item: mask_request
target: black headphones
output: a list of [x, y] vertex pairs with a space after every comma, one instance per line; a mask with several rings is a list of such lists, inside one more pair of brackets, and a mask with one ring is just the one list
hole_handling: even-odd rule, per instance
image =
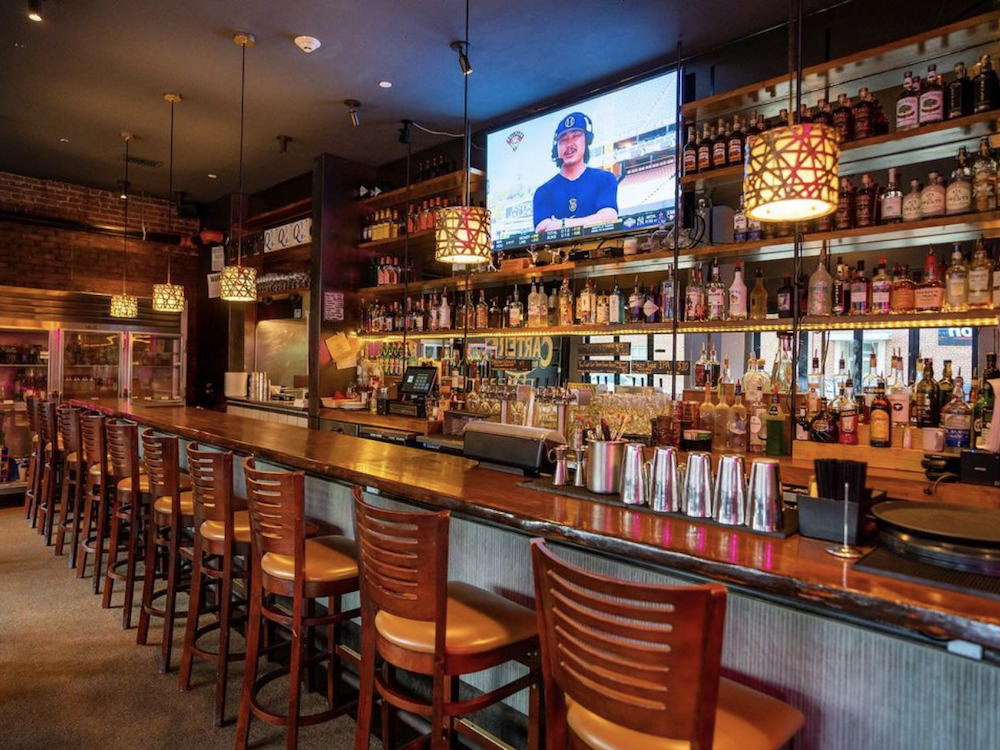
[[581, 130], [585, 133], [586, 145], [583, 158], [585, 163], [589, 163], [590, 157], [590, 151], [589, 147], [592, 143], [594, 138], [593, 125], [589, 117], [581, 112], [573, 112], [562, 119], [555, 130], [552, 146], [551, 157], [558, 167], [562, 167], [562, 161], [558, 156], [558, 141], [561, 135], [572, 130]]

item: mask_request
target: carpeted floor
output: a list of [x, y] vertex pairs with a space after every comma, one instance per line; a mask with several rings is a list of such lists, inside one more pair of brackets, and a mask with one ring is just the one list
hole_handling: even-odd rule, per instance
[[[175, 628], [174, 671], [162, 676], [156, 668], [161, 630], [154, 618], [148, 647], [136, 646], [136, 629], [121, 630], [121, 594], [116, 594], [111, 610], [101, 609], [99, 597], [92, 595], [90, 577], [80, 581], [67, 567], [67, 557], [58, 557], [24, 521], [20, 507], [0, 507], [0, 749], [5, 750], [58, 750], [62, 748], [113, 750], [175, 748], [207, 750], [232, 748], [242, 666], [238, 662], [231, 668], [226, 727], [215, 729], [212, 720], [214, 666], [196, 660], [191, 691], [179, 692], [176, 673], [184, 627]], [[336, 721], [301, 729], [298, 747], [303, 750], [351, 748], [353, 744], [355, 722], [344, 716]], [[251, 731], [251, 748], [284, 748], [284, 729], [254, 720]], [[303, 711], [315, 710], [322, 702], [320, 696], [305, 694]], [[280, 705], [280, 688], [288, 683], [277, 680], [275, 693]], [[243, 648], [239, 637], [233, 648]]]

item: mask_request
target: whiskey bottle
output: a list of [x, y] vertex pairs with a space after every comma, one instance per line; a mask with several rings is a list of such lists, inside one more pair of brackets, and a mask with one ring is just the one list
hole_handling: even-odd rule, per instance
[[740, 117], [735, 116], [732, 131], [728, 138], [727, 151], [727, 164], [731, 166], [744, 164], [744, 149], [746, 137]]
[[884, 255], [880, 259], [876, 274], [871, 281], [871, 300], [870, 313], [877, 315], [885, 315], [890, 313], [891, 309], [891, 295], [893, 282], [886, 271], [886, 261]]
[[859, 415], [856, 401], [854, 397], [852, 380], [848, 378], [838, 415], [838, 443], [846, 445], [857, 445], [859, 441], [858, 429]]
[[857, 190], [855, 198], [855, 226], [860, 227], [868, 227], [878, 223], [878, 212], [880, 207], [879, 194], [879, 188], [870, 175], [866, 173], [862, 178], [862, 187]]
[[939, 268], [936, 257], [931, 249], [926, 257], [923, 278], [916, 286], [914, 298], [916, 312], [939, 312], [943, 309], [945, 286], [940, 276]]
[[718, 390], [718, 400], [715, 405], [713, 429], [713, 437], [712, 446], [714, 450], [721, 451], [727, 449], [728, 435], [728, 423], [731, 410], [729, 405], [726, 400], [725, 389], [720, 379]]
[[863, 260], [858, 260], [856, 272], [851, 282], [850, 298], [852, 315], [865, 315], [869, 313], [871, 284], [868, 278], [865, 274], [865, 265]]
[[902, 131], [914, 128], [919, 125], [919, 92], [915, 90], [912, 73], [908, 71], [904, 76], [903, 91], [897, 96], [896, 105], [896, 131]]
[[995, 404], [995, 392], [990, 381], [1000, 377], [1000, 372], [997, 368], [997, 355], [989, 352], [986, 356], [987, 365], [982, 375], [976, 400], [973, 409], [973, 417], [974, 447], [981, 449], [986, 447], [986, 434], [992, 420]]
[[888, 186], [881, 197], [880, 204], [880, 215], [881, 223], [894, 223], [902, 220], [902, 210], [903, 196], [900, 187], [899, 169], [895, 168], [890, 168]]
[[945, 431], [945, 447], [956, 449], [967, 449], [971, 447], [972, 441], [973, 411], [964, 400], [964, 394], [961, 388], [956, 386], [953, 390], [950, 400], [941, 410], [941, 424]]
[[957, 159], [957, 165], [951, 175], [951, 181], [946, 188], [945, 201], [945, 211], [947, 215], [961, 214], [972, 210], [972, 173], [969, 165], [966, 147], [960, 147]]
[[890, 314], [901, 314], [912, 313], [915, 308], [915, 293], [916, 285], [909, 276], [906, 270], [900, 269], [893, 280], [891, 289], [890, 306]]
[[820, 401], [819, 411], [812, 417], [809, 427], [810, 440], [814, 442], [827, 443], [838, 443], [839, 432], [836, 420], [833, 415], [829, 410], [826, 398], [821, 398]]
[[707, 366], [708, 362], [707, 349], [707, 345], [703, 342], [701, 346], [701, 350], [700, 355], [694, 364], [694, 384], [696, 388], [700, 388], [704, 387], [707, 380]]
[[759, 267], [755, 272], [755, 284], [750, 294], [750, 310], [749, 317], [752, 319], [764, 319], [767, 315], [768, 295], [763, 278], [762, 270]]
[[920, 206], [921, 208], [921, 218], [927, 218], [943, 216], [945, 212], [945, 203], [946, 191], [939, 173], [932, 171], [928, 177], [928, 183], [921, 192]]
[[939, 408], [940, 404], [940, 391], [937, 383], [933, 377], [933, 367], [930, 359], [925, 359], [923, 367], [923, 377], [917, 384], [914, 394], [913, 407], [914, 418], [917, 426], [923, 428], [939, 426], [940, 418]]
[[973, 83], [968, 77], [964, 62], [957, 62], [954, 67], [955, 78], [947, 85], [945, 112], [948, 119], [969, 115], [973, 113]]
[[988, 137], [983, 137], [980, 142], [979, 152], [972, 166], [973, 196], [973, 205], [976, 211], [991, 211], [996, 209], [997, 205], [996, 189], [997, 177], [997, 161], [991, 151]]
[[913, 179], [910, 183], [911, 190], [902, 198], [902, 221], [907, 222], [916, 221], [922, 219], [921, 208], [921, 187], [918, 179]]
[[496, 298], [494, 298], [489, 309], [489, 328], [494, 329], [501, 329], [503, 326], [501, 315], [501, 309], [498, 304]]
[[808, 283], [807, 314], [811, 316], [828, 316], [832, 314], [833, 286], [833, 279], [826, 267], [826, 249], [821, 249], [820, 257], [816, 269], [809, 279]]
[[929, 64], [927, 78], [922, 87], [919, 94], [919, 125], [925, 125], [939, 122], [944, 119], [944, 89], [938, 77], [935, 64]]
[[850, 229], [855, 226], [855, 189], [849, 176], [841, 177], [838, 198], [838, 206], [835, 215], [834, 225], [836, 230], [839, 231]]
[[686, 175], [697, 173], [698, 169], [698, 147], [695, 136], [695, 126], [689, 126], [688, 129], [687, 141], [684, 147], [683, 154], [683, 173]]
[[793, 308], [794, 290], [791, 279], [791, 274], [786, 271], [784, 282], [777, 292], [777, 310], [779, 318], [791, 318], [793, 315]]
[[973, 80], [973, 111], [977, 113], [989, 111], [1000, 106], [1000, 84], [996, 73], [993, 68], [989, 54], [984, 54], [979, 61], [979, 70]]
[[880, 377], [876, 384], [876, 389], [869, 408], [870, 446], [878, 448], [887, 448], [891, 446], [892, 421], [892, 408], [886, 396], [885, 389], [885, 383]]
[[941, 377], [938, 381], [939, 395], [939, 407], [942, 408], [951, 400], [953, 392], [955, 388], [955, 381], [953, 375], [952, 364], [952, 360], [948, 359], [943, 361], [942, 373]]
[[968, 276], [968, 308], [973, 309], [982, 309], [992, 307], [993, 276], [992, 265], [987, 255], [983, 240], [979, 239], [976, 243], [972, 261], [969, 267]]
[[954, 243], [951, 262], [945, 273], [945, 310], [951, 312], [965, 311], [968, 307], [969, 289], [969, 278], [968, 269], [965, 265], [960, 243]]
[[713, 387], [717, 386], [721, 379], [721, 368], [717, 356], [716, 346], [713, 342], [710, 347], [709, 359], [706, 365], [706, 382]]
[[859, 92], [858, 100], [854, 107], [854, 139], [860, 139], [868, 138], [875, 135], [876, 110], [873, 98], [866, 87], [862, 87]]
[[841, 93], [838, 97], [837, 105], [833, 110], [833, 126], [839, 141], [843, 143], [854, 139], [854, 110], [847, 94]]
[[[480, 329], [485, 329], [489, 328], [489, 307], [485, 298], [485, 291], [480, 289], [480, 299], [476, 306], [476, 317], [475, 328]], [[547, 322], [547, 315], [545, 319]], [[544, 296], [544, 292], [541, 294]]]

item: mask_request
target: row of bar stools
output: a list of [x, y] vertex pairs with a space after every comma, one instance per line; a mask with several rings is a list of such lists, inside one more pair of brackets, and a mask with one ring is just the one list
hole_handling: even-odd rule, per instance
[[[529, 689], [529, 748], [539, 747], [538, 634], [535, 612], [467, 582], [448, 582], [449, 512], [403, 512], [376, 508], [364, 502], [360, 488], [355, 487], [356, 538], [358, 542], [362, 605], [362, 643], [360, 692], [355, 750], [367, 750], [375, 690], [382, 700], [383, 750], [392, 750], [392, 710], [399, 709], [431, 718], [431, 750], [457, 746], [458, 734], [489, 747], [506, 747], [470, 729], [458, 719], [485, 708], [524, 689]], [[527, 665], [528, 673], [486, 694], [462, 701], [458, 694], [459, 677], [513, 661]], [[393, 671], [397, 668], [432, 677], [432, 702], [423, 703], [402, 693], [393, 682]], [[376, 669], [377, 657], [386, 665], [381, 671]]]
[[[355, 543], [347, 538], [333, 535], [307, 539], [307, 524], [304, 508], [304, 472], [263, 471], [257, 468], [253, 458], [244, 461], [252, 542], [250, 585], [250, 610], [247, 631], [247, 653], [236, 730], [236, 749], [244, 750], [248, 745], [251, 716], [286, 727], [286, 749], [296, 748], [299, 727], [313, 725], [334, 718], [350, 708], [350, 704], [338, 706], [336, 702], [341, 656], [338, 646], [338, 627], [341, 622], [358, 616], [360, 610], [342, 611], [342, 596], [358, 590], [358, 569]], [[258, 657], [280, 646], [261, 647], [261, 623], [265, 621], [290, 628], [290, 667], [276, 669], [262, 676], [258, 674]], [[322, 661], [327, 661], [327, 709], [313, 714], [300, 715], [301, 684], [309, 668]], [[258, 702], [258, 693], [265, 685], [286, 674], [290, 677], [287, 711], [283, 714], [269, 711]], [[310, 653], [316, 628], [326, 628], [327, 653]], [[316, 599], [328, 598], [327, 614], [316, 613]], [[278, 597], [291, 599], [291, 613], [287, 614], [276, 601]]]
[[[214, 723], [218, 727], [224, 723], [229, 662], [245, 659], [245, 652], [231, 652], [229, 647], [231, 629], [238, 616], [234, 609], [234, 581], [243, 580], [245, 589], [249, 592], [251, 541], [250, 522], [245, 499], [236, 498], [233, 487], [233, 457], [231, 452], [203, 450], [196, 442], [187, 446], [188, 468], [193, 484], [194, 542], [191, 589], [179, 680], [180, 690], [188, 690], [195, 656], [213, 661], [216, 667]], [[214, 652], [198, 644], [201, 638], [218, 630], [218, 646]], [[209, 610], [205, 604], [206, 578], [208, 585], [216, 585], [216, 605]], [[200, 615], [216, 611], [217, 619], [199, 628]], [[244, 620], [247, 608], [243, 606]]]
[[[158, 436], [149, 428], [141, 433], [144, 463], [148, 478], [148, 495], [140, 495], [153, 501], [144, 511], [146, 546], [142, 598], [137, 636], [137, 645], [147, 644], [150, 617], [155, 616], [163, 619], [163, 627], [159, 668], [161, 673], [169, 672], [175, 617], [188, 615], [186, 611], [176, 611], [176, 595], [185, 588], [182, 584], [182, 558], [191, 558], [190, 547], [182, 546], [193, 542], [194, 521], [193, 498], [190, 480], [183, 482], [179, 464], [179, 439], [175, 436]], [[155, 585], [158, 578], [165, 582], [165, 587], [157, 592]], [[162, 608], [154, 607], [154, 601], [162, 597], [165, 601]], [[160, 576], [158, 570], [164, 571]]]

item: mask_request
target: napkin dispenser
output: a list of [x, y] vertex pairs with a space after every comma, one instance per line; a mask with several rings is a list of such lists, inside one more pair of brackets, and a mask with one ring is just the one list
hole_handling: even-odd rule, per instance
[[550, 449], [557, 445], [565, 444], [565, 439], [556, 431], [542, 428], [518, 426], [482, 421], [467, 424], [464, 433], [464, 456], [479, 461], [481, 467], [523, 475], [532, 476], [551, 471]]

